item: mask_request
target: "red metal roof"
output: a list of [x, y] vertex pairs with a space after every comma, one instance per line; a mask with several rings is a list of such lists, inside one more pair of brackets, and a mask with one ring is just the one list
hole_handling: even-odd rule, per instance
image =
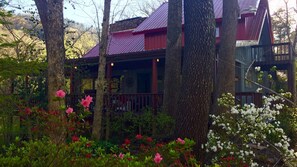
[[[144, 35], [142, 34], [133, 35], [132, 32], [132, 30], [128, 30], [128, 31], [117, 32], [110, 35], [109, 43], [108, 48], [108, 55], [113, 55], [117, 54], [128, 53], [139, 52], [144, 51]], [[84, 55], [84, 58], [97, 57], [99, 54], [99, 46], [98, 44], [93, 48], [90, 51]]]
[[255, 17], [251, 18], [247, 18], [247, 22], [246, 20], [247, 26], [247, 39], [252, 40], [258, 40], [260, 38], [261, 32], [262, 29], [264, 25], [264, 21], [267, 16], [268, 15], [269, 15], [267, 8], [268, 7], [267, 1], [261, 1], [260, 5], [259, 5], [257, 13]]
[[[153, 13], [132, 32], [135, 33], [139, 33], [147, 31], [151, 31], [159, 29], [166, 29], [167, 25], [167, 23], [168, 3], [164, 3]], [[239, 4], [241, 16], [243, 17], [247, 15], [254, 15], [259, 5], [260, 0], [239, 0], [238, 2]], [[213, 0], [214, 6], [215, 17], [217, 21], [221, 20], [222, 16], [222, 10], [223, 0]], [[184, 23], [184, 18], [183, 21]]]
[[[149, 17], [139, 25], [136, 29], [112, 33], [110, 36], [108, 50], [108, 55], [117, 55], [127, 53], [133, 53], [145, 51], [145, 42], [148, 43], [149, 35], [145, 37], [144, 32], [155, 32], [156, 39], [158, 39], [154, 45], [159, 45], [160, 41], [158, 34], [161, 29], [166, 31], [161, 31], [166, 33], [167, 19], [168, 3], [164, 3]], [[264, 20], [267, 13], [268, 3], [267, 5], [267, 0], [261, 0], [261, 5], [259, 0], [239, 0], [239, 4], [241, 11], [241, 16], [245, 17], [245, 21], [239, 24], [239, 28], [238, 33], [241, 34], [240, 38], [238, 37], [239, 40], [255, 40], [259, 39], [260, 33], [263, 27]], [[213, 0], [214, 3], [215, 15], [217, 22], [221, 22], [222, 12], [222, 0]], [[97, 45], [86, 54], [85, 54], [84, 58], [93, 57], [97, 57], [99, 54], [99, 45]], [[167, 44], [163, 46], [155, 47], [147, 50], [153, 50], [163, 48]], [[164, 42], [166, 43], [166, 36], [165, 34]], [[217, 37], [217, 43], [219, 40]], [[251, 17], [247, 17], [248, 16], [253, 16]]]

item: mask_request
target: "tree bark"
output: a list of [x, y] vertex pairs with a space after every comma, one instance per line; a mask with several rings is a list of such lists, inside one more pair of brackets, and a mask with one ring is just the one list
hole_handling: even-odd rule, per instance
[[64, 75], [65, 48], [64, 47], [64, 30], [63, 7], [63, 0], [55, 0], [57, 1], [51, 0], [47, 1], [39, 0], [34, 0], [38, 10], [44, 31], [46, 44], [47, 56], [48, 66], [47, 70], [48, 88], [48, 110], [55, 111], [53, 110], [58, 110], [60, 106], [58, 101], [54, 101], [55, 96], [55, 92], [60, 89], [63, 89], [64, 85], [65, 76]]
[[223, 0], [223, 16], [221, 33], [219, 53], [218, 68], [217, 75], [217, 79], [218, 79], [216, 84], [218, 89], [218, 97], [225, 93], [230, 93], [234, 95], [235, 93], [235, 59], [236, 43], [237, 27], [239, 12], [238, 0]]
[[213, 86], [214, 59], [215, 57], [215, 20], [212, 0], [188, 0], [184, 2], [184, 7], [185, 25], [184, 23], [185, 40], [184, 55], [183, 60], [181, 89], [179, 105], [179, 109], [177, 113], [176, 128], [177, 135], [180, 137], [185, 137], [194, 139], [197, 144], [194, 149], [196, 153], [198, 153], [199, 157], [203, 162], [203, 151], [201, 148], [202, 144], [206, 143], [207, 139], [209, 114], [211, 99], [211, 94]]
[[99, 59], [98, 70], [98, 75], [96, 87], [96, 104], [93, 121], [92, 138], [95, 140], [99, 140], [101, 137], [102, 121], [103, 103], [106, 84], [106, 80], [105, 76], [106, 70], [106, 60], [108, 41], [109, 26], [110, 12], [111, 0], [105, 0], [104, 3], [104, 11], [102, 27], [102, 31], [100, 43]]
[[219, 112], [224, 112], [224, 108], [218, 107], [217, 100], [219, 98], [224, 94], [229, 93], [235, 95], [235, 58], [236, 46], [237, 26], [238, 22], [239, 10], [238, 0], [223, 0], [223, 13], [220, 43], [219, 47], [218, 66], [215, 78], [215, 83], [213, 95], [214, 100], [211, 112], [215, 114]]
[[165, 62], [165, 69], [164, 90], [163, 107], [164, 111], [170, 115], [174, 118], [176, 114], [177, 110], [180, 88], [181, 76], [181, 66], [182, 44], [182, 0], [169, 0], [168, 7], [168, 15], [167, 38], [167, 42]]
[[[45, 36], [45, 40], [47, 53], [47, 60], [48, 64], [47, 73], [48, 100], [48, 111], [59, 111], [60, 107], [59, 101], [55, 101], [55, 92], [60, 89], [64, 89], [64, 82], [65, 78], [64, 73], [65, 49], [64, 44], [64, 29], [63, 6], [63, 0], [50, 0], [46, 1], [42, 0], [35, 0], [35, 4], [36, 4], [43, 28]], [[62, 142], [65, 138], [65, 130], [63, 126], [58, 128], [54, 128], [49, 135], [54, 142]], [[61, 111], [59, 118], [62, 121], [64, 118], [65, 113]]]

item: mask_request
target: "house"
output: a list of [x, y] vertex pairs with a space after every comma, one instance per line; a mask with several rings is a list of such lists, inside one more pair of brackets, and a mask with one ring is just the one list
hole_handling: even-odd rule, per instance
[[[106, 105], [111, 105], [118, 109], [127, 110], [139, 110], [145, 106], [153, 106], [158, 107], [162, 105], [166, 43], [166, 35], [168, 3], [164, 3], [154, 12], [147, 18], [135, 18], [119, 21], [111, 25], [111, 30], [109, 40], [107, 62], [107, 77], [110, 81], [108, 87], [108, 98], [113, 100], [105, 100]], [[249, 66], [252, 65], [253, 69], [258, 66], [268, 74], [271, 67], [275, 66], [288, 76], [288, 91], [294, 92], [295, 88], [294, 61], [295, 57], [289, 43], [273, 44], [273, 37], [268, 2], [267, 0], [239, 0], [240, 12], [240, 16], [238, 19], [238, 27], [236, 47], [236, 81], [236, 97], [240, 103], [244, 103], [253, 102], [260, 105], [261, 101], [261, 94], [255, 92], [257, 87], [244, 79]], [[90, 94], [94, 94], [98, 65], [99, 46], [97, 45], [81, 58], [74, 60], [68, 60], [68, 64], [72, 65], [67, 74], [70, 76], [70, 91], [73, 96], [79, 96], [83, 93]], [[220, 38], [222, 22], [222, 0], [213, 0], [215, 13], [216, 25], [216, 43], [220, 44]], [[254, 70], [250, 70], [247, 77], [254, 80], [256, 75]], [[266, 81], [263, 83], [269, 86], [270, 82]], [[277, 75], [274, 72], [273, 76]], [[79, 73], [84, 75], [77, 75]]]

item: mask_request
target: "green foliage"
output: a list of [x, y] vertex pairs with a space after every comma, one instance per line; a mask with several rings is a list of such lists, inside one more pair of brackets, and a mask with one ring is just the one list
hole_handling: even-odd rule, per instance
[[[228, 104], [228, 95], [220, 101], [229, 107], [229, 110], [218, 115], [211, 115], [213, 120], [211, 129], [208, 134], [208, 141], [205, 146], [206, 152], [210, 152], [212, 156], [212, 162], [217, 163], [223, 166], [242, 166], [246, 165], [250, 166], [269, 165], [269, 164], [274, 165], [284, 163], [289, 164], [296, 156], [290, 146], [290, 140], [287, 135], [288, 130], [283, 130], [281, 125], [289, 125], [288, 129], [292, 130], [292, 125], [284, 122], [297, 118], [289, 117], [284, 112], [284, 116], [280, 114], [285, 105], [280, 97], [276, 96], [263, 97], [263, 107], [257, 107], [253, 104], [241, 106], [233, 106]], [[277, 116], [281, 116], [282, 120], [277, 118]]]
[[171, 134], [172, 131], [174, 126], [174, 121], [171, 117], [164, 113], [160, 112], [158, 112], [156, 116], [153, 113], [151, 109], [147, 109], [142, 112], [143, 113], [125, 112], [123, 113], [113, 112], [111, 116], [111, 123], [112, 121], [111, 128], [112, 136], [116, 136], [117, 138], [113, 140], [121, 140], [127, 137], [130, 137], [135, 135], [136, 134], [144, 134], [142, 135], [152, 136], [153, 124], [154, 123], [156, 123], [156, 134], [154, 134], [160, 138], [168, 137], [167, 135]]
[[0, 116], [10, 116], [17, 115], [17, 109], [18, 107], [21, 103], [17, 97], [13, 95], [0, 95]]
[[[62, 143], [56, 144], [46, 139], [24, 142], [20, 142], [18, 139], [15, 143], [3, 148], [3, 154], [0, 155], [0, 164], [4, 166], [30, 166], [34, 167], [45, 166], [71, 166], [75, 167], [86, 166], [117, 166], [121, 167], [132, 166], [146, 167], [155, 166], [199, 166], [192, 153], [192, 148], [195, 143], [191, 140], [187, 139], [183, 140], [179, 139], [185, 143], [181, 143], [177, 141], [173, 141], [167, 144], [159, 145], [151, 145], [147, 147], [147, 150], [137, 150], [139, 151], [131, 154], [128, 150], [118, 149], [112, 153], [108, 153], [94, 142], [82, 137], [78, 141], [67, 143]], [[159, 153], [163, 159], [158, 163], [155, 162], [154, 158], [157, 152]]]
[[295, 108], [285, 107], [280, 113], [277, 117], [277, 119], [280, 123], [280, 126], [288, 136], [291, 140], [291, 146], [297, 146], [297, 109]]
[[18, 76], [35, 75], [41, 74], [39, 73], [44, 70], [45, 70], [46, 66], [46, 63], [42, 63], [35, 61], [30, 61], [20, 62], [15, 59], [11, 58], [5, 58], [7, 59], [2, 58], [4, 59], [0, 59], [0, 79], [5, 79], [14, 78]]
[[[295, 21], [294, 16], [290, 14], [291, 12], [289, 11], [288, 19], [288, 23], [287, 24], [286, 17], [286, 10], [282, 8], [279, 8], [276, 12], [272, 14], [271, 21], [272, 19], [272, 25], [273, 33], [275, 36], [275, 43], [287, 42], [289, 41], [288, 36], [292, 37], [292, 34], [287, 34], [287, 28], [289, 28], [289, 29], [294, 25], [296, 20]], [[289, 31], [290, 33], [290, 30]]]

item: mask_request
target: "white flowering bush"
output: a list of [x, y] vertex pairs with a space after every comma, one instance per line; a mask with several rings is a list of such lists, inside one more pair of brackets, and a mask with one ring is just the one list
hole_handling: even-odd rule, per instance
[[224, 97], [219, 100], [219, 104], [230, 109], [226, 112], [216, 115], [211, 115], [212, 121], [212, 127], [208, 134], [208, 143], [203, 146], [207, 152], [213, 155], [212, 163], [219, 164], [223, 166], [227, 165], [244, 166], [258, 166], [258, 163], [264, 162], [266, 164], [269, 162], [274, 164], [278, 163], [287, 162], [291, 159], [295, 159], [294, 151], [289, 149], [290, 143], [289, 145], [290, 140], [286, 135], [280, 126], [280, 122], [276, 120], [276, 116], [279, 115], [280, 111], [284, 106], [280, 97], [276, 96], [263, 97], [263, 107], [258, 108], [253, 104], [247, 105], [247, 104], [242, 107], [238, 105], [234, 107], [234, 97], [230, 94], [222, 96]]

